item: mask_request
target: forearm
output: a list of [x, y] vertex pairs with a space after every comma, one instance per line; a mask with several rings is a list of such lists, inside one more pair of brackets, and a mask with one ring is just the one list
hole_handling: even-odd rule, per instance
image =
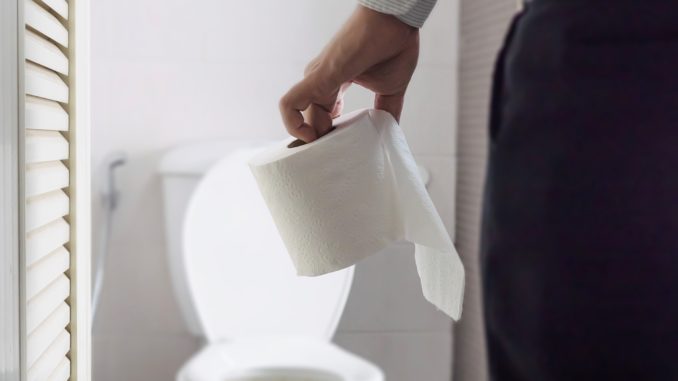
[[418, 28], [422, 26], [435, 5], [437, 0], [357, 0], [361, 5], [379, 12], [392, 15], [409, 25]]

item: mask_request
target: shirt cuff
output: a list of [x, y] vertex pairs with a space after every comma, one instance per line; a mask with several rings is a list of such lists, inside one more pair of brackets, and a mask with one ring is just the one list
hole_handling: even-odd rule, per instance
[[435, 5], [437, 0], [358, 0], [359, 4], [381, 13], [392, 15], [407, 24], [414, 27], [419, 28], [423, 25]]

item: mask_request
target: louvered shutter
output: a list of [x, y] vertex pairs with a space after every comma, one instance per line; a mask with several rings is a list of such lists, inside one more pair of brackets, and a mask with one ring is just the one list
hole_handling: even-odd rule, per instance
[[463, 318], [455, 328], [455, 342], [454, 379], [461, 381], [483, 381], [488, 379], [482, 310], [478, 253], [479, 249], [481, 201], [484, 181], [487, 150], [488, 117], [491, 79], [496, 54], [503, 40], [509, 21], [516, 11], [516, 0], [460, 0], [460, 59], [459, 88], [458, 160], [456, 210], [456, 245], [465, 266], [467, 276]]
[[70, 192], [69, 101], [71, 90], [69, 86], [69, 3], [65, 0], [24, 0], [24, 19], [26, 26], [24, 37], [25, 64], [24, 69], [24, 128], [25, 132], [24, 143], [24, 191], [25, 201], [24, 218], [25, 240], [25, 289], [26, 377], [27, 381], [68, 380], [71, 374], [70, 353], [71, 349], [70, 322], [71, 282], [70, 278], [71, 258], [69, 251], [71, 236], [69, 217], [71, 206]]

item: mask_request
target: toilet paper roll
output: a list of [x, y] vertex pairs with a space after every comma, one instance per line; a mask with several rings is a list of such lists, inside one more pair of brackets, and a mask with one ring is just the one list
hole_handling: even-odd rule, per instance
[[457, 321], [461, 314], [464, 285], [464, 269], [451, 240], [420, 178], [417, 167], [401, 129], [389, 113], [377, 110], [360, 110], [335, 119], [333, 131], [311, 143], [305, 144], [290, 139], [259, 154], [250, 160], [249, 165], [298, 274], [305, 276], [317, 276], [350, 266], [370, 255], [379, 252], [394, 242], [404, 240], [415, 243], [415, 259], [425, 298]]

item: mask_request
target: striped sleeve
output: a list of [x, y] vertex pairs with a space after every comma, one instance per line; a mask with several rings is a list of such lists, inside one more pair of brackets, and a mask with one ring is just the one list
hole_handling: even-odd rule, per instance
[[409, 25], [418, 28], [422, 26], [435, 5], [437, 0], [357, 0], [362, 5], [376, 11], [392, 15]]

